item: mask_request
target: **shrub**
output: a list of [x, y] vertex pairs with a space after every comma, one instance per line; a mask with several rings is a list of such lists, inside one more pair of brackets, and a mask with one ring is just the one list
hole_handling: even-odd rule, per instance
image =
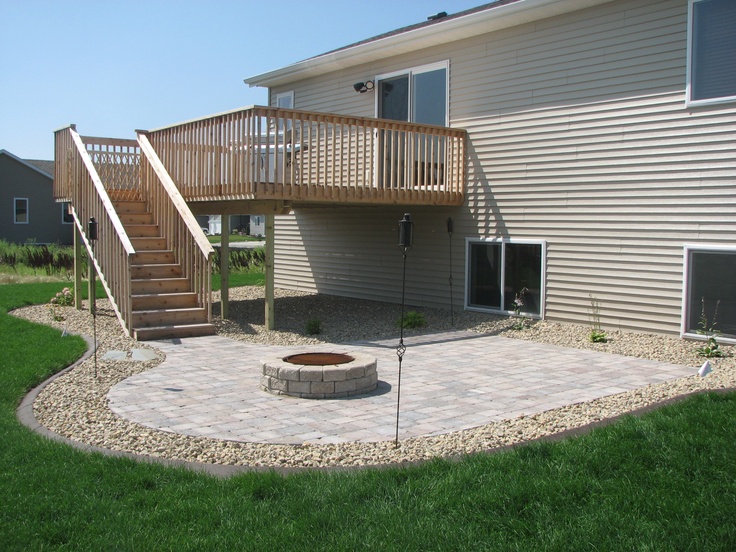
[[321, 333], [321, 321], [318, 319], [309, 319], [306, 324], [306, 331], [307, 335], [316, 335]]
[[402, 327], [406, 329], [410, 329], [422, 327], [426, 325], [426, 320], [423, 314], [415, 311], [410, 311], [404, 314], [403, 319], [404, 320], [400, 319], [398, 323]]

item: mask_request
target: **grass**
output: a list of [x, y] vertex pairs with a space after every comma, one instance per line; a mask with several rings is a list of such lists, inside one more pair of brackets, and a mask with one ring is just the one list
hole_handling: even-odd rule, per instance
[[732, 550], [736, 548], [736, 393], [701, 395], [639, 418], [630, 418], [582, 437], [551, 444], [534, 444], [496, 455], [476, 455], [456, 463], [438, 460], [416, 467], [331, 473], [319, 472], [282, 476], [272, 472], [245, 474], [224, 481], [178, 469], [89, 454], [44, 439], [19, 425], [13, 412], [25, 391], [81, 354], [85, 345], [75, 338], [8, 316], [6, 310], [26, 304], [47, 301], [64, 284], [0, 285], [0, 334], [6, 338], [0, 371], [0, 545], [3, 550], [395, 550]]

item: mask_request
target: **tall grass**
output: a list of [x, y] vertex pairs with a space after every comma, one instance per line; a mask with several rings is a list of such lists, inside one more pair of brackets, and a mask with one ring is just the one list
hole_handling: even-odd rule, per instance
[[47, 284], [0, 286], [0, 331], [15, 352], [3, 356], [0, 371], [0, 544], [2, 550], [277, 550], [684, 550], [703, 551], [736, 549], [736, 394], [704, 394], [637, 419], [631, 417], [585, 436], [552, 444], [534, 444], [496, 455], [476, 455], [457, 462], [437, 460], [415, 467], [343, 472], [317, 472], [283, 476], [273, 472], [244, 474], [224, 481], [178, 469], [85, 453], [47, 440], [21, 427], [13, 412], [25, 390], [82, 353], [82, 342], [9, 316], [6, 309], [32, 302], [44, 302], [59, 289]]

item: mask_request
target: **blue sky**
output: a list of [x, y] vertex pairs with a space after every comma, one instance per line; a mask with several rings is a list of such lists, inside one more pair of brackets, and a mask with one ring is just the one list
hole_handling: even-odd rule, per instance
[[266, 89], [247, 87], [243, 79], [388, 31], [425, 20], [427, 16], [442, 11], [453, 13], [482, 4], [484, 0], [284, 0], [280, 1], [100, 0], [0, 0], [0, 12], [3, 22], [0, 37], [0, 148], [26, 159], [53, 159], [53, 131], [74, 122], [82, 135], [133, 138], [135, 129], [150, 129], [232, 109], [266, 102]]

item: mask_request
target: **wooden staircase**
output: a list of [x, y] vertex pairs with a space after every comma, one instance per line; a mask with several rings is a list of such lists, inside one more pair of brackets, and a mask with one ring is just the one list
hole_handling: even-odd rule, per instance
[[131, 260], [130, 276], [131, 280], [132, 324], [133, 338], [143, 340], [210, 335], [215, 333], [215, 326], [208, 322], [208, 309], [197, 306], [198, 297], [189, 280], [183, 274], [182, 266], [175, 258], [174, 251], [169, 247], [167, 238], [162, 235], [152, 213], [147, 210], [146, 201], [132, 200], [114, 200], [113, 205], [135, 250]]

